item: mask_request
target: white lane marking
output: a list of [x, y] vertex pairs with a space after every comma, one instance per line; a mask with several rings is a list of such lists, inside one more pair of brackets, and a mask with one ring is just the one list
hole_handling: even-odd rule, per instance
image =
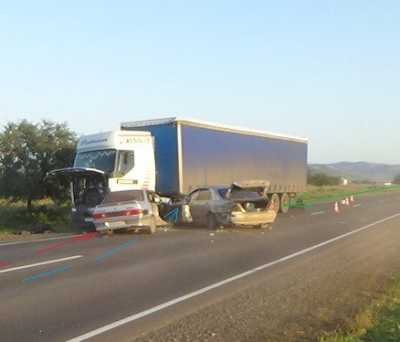
[[311, 216], [321, 215], [325, 213], [325, 211], [318, 211], [320, 212], [315, 212], [311, 213]]
[[136, 314], [134, 314], [125, 318], [109, 324], [69, 340], [66, 342], [78, 342], [83, 341], [101, 334], [118, 327], [139, 319], [192, 298], [237, 280], [248, 276], [283, 262], [305, 254], [322, 247], [344, 238], [375, 226], [400, 216], [400, 212], [396, 214], [380, 220], [349, 232], [299, 251], [263, 265], [257, 267], [237, 275], [187, 294]]
[[43, 242], [55, 240], [65, 239], [79, 236], [80, 234], [76, 235], [69, 235], [58, 237], [49, 238], [45, 239], [28, 240], [20, 241], [16, 241], [4, 243], [0, 243], [0, 247], [3, 246], [15, 245], [22, 244], [30, 243]]
[[362, 205], [360, 204], [357, 204], [353, 205], [353, 207], [360, 207]]
[[81, 255], [74, 255], [76, 256], [67, 257], [58, 259], [50, 260], [33, 264], [25, 265], [11, 268], [0, 270], [0, 273], [4, 273], [9, 272], [35, 267], [43, 265], [51, 264], [66, 261], [84, 257]]

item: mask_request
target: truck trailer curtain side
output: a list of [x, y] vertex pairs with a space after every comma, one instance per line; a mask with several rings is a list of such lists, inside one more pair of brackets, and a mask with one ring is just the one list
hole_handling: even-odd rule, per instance
[[156, 189], [160, 194], [173, 195], [185, 194], [197, 187], [215, 185], [228, 185], [236, 181], [255, 179], [261, 180], [265, 179], [271, 182], [269, 193], [296, 193], [304, 190], [307, 176], [307, 153], [308, 145], [306, 139], [277, 135], [270, 133], [240, 129], [189, 120], [182, 120], [175, 118], [139, 122], [123, 123], [120, 129], [147, 131], [151, 132], [155, 139], [156, 179]]

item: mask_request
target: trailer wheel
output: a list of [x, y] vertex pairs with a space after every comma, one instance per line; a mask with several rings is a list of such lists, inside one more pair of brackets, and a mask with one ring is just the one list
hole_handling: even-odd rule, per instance
[[285, 193], [281, 195], [280, 212], [284, 214], [288, 213], [290, 204], [290, 199], [288, 194], [286, 193]]
[[207, 225], [208, 229], [212, 230], [216, 230], [218, 227], [218, 223], [216, 218], [214, 214], [213, 213], [209, 213], [207, 217]]
[[278, 194], [274, 193], [270, 198], [269, 207], [267, 208], [274, 210], [277, 214], [280, 210], [280, 202], [281, 202], [280, 198]]

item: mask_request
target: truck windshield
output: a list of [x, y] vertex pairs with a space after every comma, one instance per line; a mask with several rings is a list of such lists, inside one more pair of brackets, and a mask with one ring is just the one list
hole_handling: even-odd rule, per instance
[[94, 168], [95, 169], [101, 170], [107, 173], [112, 173], [114, 170], [115, 164], [116, 150], [112, 149], [108, 149], [104, 150], [100, 150], [84, 152], [79, 152], [76, 156], [74, 164], [74, 167]]

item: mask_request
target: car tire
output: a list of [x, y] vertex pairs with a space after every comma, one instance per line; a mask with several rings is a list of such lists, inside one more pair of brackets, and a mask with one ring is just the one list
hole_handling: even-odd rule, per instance
[[290, 204], [290, 198], [288, 194], [286, 193], [285, 193], [281, 195], [280, 206], [280, 212], [284, 214], [288, 213]]
[[208, 229], [213, 230], [219, 229], [218, 228], [218, 223], [216, 217], [213, 213], [209, 213], [207, 217], [207, 225]]

